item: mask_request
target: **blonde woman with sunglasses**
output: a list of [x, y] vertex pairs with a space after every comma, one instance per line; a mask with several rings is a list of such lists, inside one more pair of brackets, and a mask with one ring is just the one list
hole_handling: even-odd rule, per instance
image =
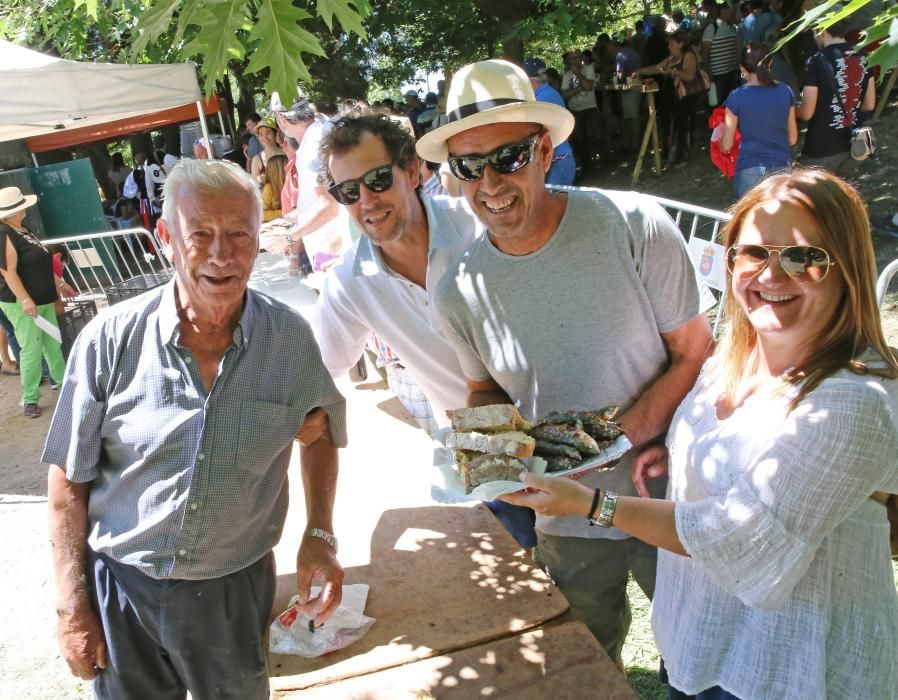
[[730, 285], [724, 302], [729, 323], [722, 342], [673, 419], [665, 447], [650, 447], [634, 460], [634, 482], [645, 495], [645, 480], [670, 470], [667, 500], [615, 496], [568, 480], [522, 475], [529, 489], [503, 498], [545, 514], [582, 514], [601, 526], [612, 525], [661, 548], [651, 622], [670, 684], [670, 698], [874, 699], [898, 697], [898, 603], [889, 554], [889, 528], [885, 508], [870, 497], [875, 492], [898, 492], [898, 367], [883, 337], [875, 295], [876, 267], [865, 206], [854, 188], [824, 171], [802, 171], [766, 179], [736, 204], [725, 234]]

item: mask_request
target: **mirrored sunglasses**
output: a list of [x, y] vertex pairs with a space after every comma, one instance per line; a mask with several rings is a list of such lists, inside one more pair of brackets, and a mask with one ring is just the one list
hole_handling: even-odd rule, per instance
[[390, 163], [371, 169], [358, 178], [346, 180], [329, 186], [327, 190], [336, 201], [345, 205], [352, 204], [358, 201], [361, 195], [360, 185], [364, 184], [367, 189], [375, 193], [381, 193], [391, 188], [393, 184], [393, 164]]
[[803, 245], [789, 246], [773, 246], [753, 244], [737, 244], [730, 247], [727, 252], [727, 267], [733, 276], [755, 276], [761, 273], [768, 264], [772, 253], [777, 253], [781, 267], [792, 278], [802, 283], [817, 283], [822, 281], [828, 273], [831, 266], [836, 264], [825, 249], [819, 247]]
[[502, 146], [485, 155], [473, 155], [451, 156], [447, 159], [450, 170], [458, 179], [470, 182], [477, 181], [482, 177], [485, 166], [489, 163], [497, 173], [504, 174], [514, 173], [527, 165], [533, 158], [539, 138], [543, 132], [541, 130], [524, 141]]

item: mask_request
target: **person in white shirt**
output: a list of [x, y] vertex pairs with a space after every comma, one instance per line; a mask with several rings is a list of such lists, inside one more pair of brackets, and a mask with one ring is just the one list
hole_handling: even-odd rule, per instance
[[[343, 251], [347, 242], [342, 234], [346, 227], [341, 218], [340, 208], [317, 181], [318, 167], [318, 152], [321, 140], [332, 123], [318, 114], [308, 100], [302, 98], [295, 101], [289, 110], [275, 112], [277, 123], [286, 136], [294, 138], [300, 144], [295, 160], [298, 195], [296, 208], [282, 217], [294, 225], [285, 236], [262, 234], [262, 246], [271, 252], [276, 253], [305, 252], [309, 260], [317, 269], [321, 269], [320, 263], [330, 260]], [[319, 262], [316, 266], [316, 255]]]
[[445, 410], [464, 406], [468, 391], [454, 350], [445, 339], [434, 314], [432, 293], [446, 268], [482, 231], [482, 225], [462, 200], [423, 198], [418, 191], [420, 166], [410, 134], [387, 115], [371, 114], [340, 119], [321, 144], [321, 179], [328, 184], [328, 194], [343, 205], [355, 225], [363, 234], [328, 276], [318, 302], [315, 332], [326, 367], [335, 376], [350, 370], [362, 354], [370, 330], [392, 350], [431, 403], [436, 424], [448, 426]]
[[532, 507], [539, 513], [579, 515], [629, 533], [660, 548], [651, 623], [671, 688], [670, 698], [700, 697], [861, 700], [898, 697], [898, 601], [890, 558], [890, 524], [882, 500], [898, 491], [898, 364], [883, 335], [875, 293], [876, 265], [865, 204], [857, 192], [842, 180], [820, 169], [773, 176], [753, 188], [735, 207], [725, 234], [730, 284], [724, 302], [729, 325], [717, 351], [674, 416], [664, 447], [650, 447], [633, 461], [634, 484], [645, 497], [645, 479], [671, 471], [666, 500], [620, 496], [571, 481], [523, 475], [531, 493], [505, 497], [509, 502]]

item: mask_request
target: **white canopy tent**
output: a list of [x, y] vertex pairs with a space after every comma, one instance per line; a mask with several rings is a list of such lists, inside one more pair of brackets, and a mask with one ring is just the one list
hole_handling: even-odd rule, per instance
[[207, 143], [209, 137], [194, 63], [129, 65], [76, 62], [52, 57], [0, 39], [0, 142], [42, 135], [63, 129], [92, 126], [196, 102], [198, 115]]

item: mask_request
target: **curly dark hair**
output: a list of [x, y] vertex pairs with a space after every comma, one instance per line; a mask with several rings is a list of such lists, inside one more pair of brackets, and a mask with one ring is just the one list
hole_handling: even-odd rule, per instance
[[400, 123], [383, 114], [369, 112], [362, 114], [348, 114], [336, 120], [332, 129], [322, 140], [319, 151], [319, 167], [318, 180], [320, 184], [327, 186], [333, 184], [328, 165], [329, 157], [342, 155], [358, 146], [364, 134], [369, 133], [378, 138], [385, 146], [393, 163], [404, 169], [416, 158], [414, 138]]

